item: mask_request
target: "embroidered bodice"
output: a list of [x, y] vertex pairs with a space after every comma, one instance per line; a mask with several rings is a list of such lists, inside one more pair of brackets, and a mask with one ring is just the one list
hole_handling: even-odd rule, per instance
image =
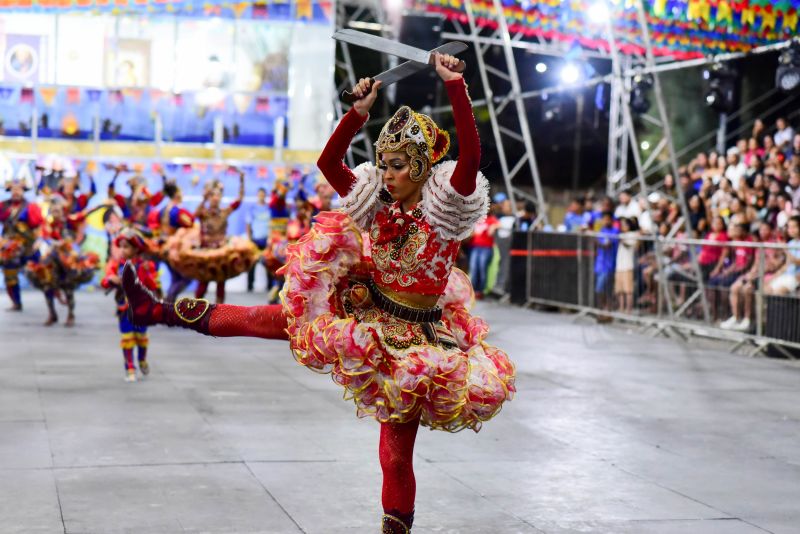
[[402, 212], [398, 201], [389, 206], [384, 206], [376, 213], [369, 231], [371, 255], [376, 268], [371, 277], [377, 284], [399, 292], [411, 292], [426, 295], [441, 295], [444, 291], [450, 271], [457, 257], [460, 241], [443, 239], [426, 218], [422, 209], [418, 206], [406, 213]]
[[386, 203], [380, 199], [383, 188], [383, 172], [372, 163], [364, 163], [351, 170], [341, 162], [351, 140], [367, 119], [351, 109], [339, 125], [320, 156], [318, 165], [326, 178], [342, 197], [341, 207], [369, 237], [372, 259], [377, 269], [371, 274], [377, 284], [398, 292], [407, 292], [425, 295], [442, 295], [446, 286], [448, 277], [457, 257], [460, 242], [471, 234], [473, 227], [488, 211], [488, 181], [478, 170], [480, 158], [480, 146], [471, 106], [463, 79], [444, 83], [452, 104], [460, 148], [458, 161], [446, 161], [433, 167], [422, 189], [422, 201], [408, 213], [403, 213], [398, 203]]

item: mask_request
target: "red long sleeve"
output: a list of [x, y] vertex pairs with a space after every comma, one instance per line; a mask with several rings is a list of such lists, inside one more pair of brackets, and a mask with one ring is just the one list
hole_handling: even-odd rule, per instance
[[344, 116], [323, 150], [317, 162], [318, 167], [329, 183], [341, 197], [347, 196], [356, 179], [351, 170], [344, 164], [343, 160], [353, 138], [369, 117], [363, 117], [352, 107], [349, 112]]
[[456, 166], [450, 180], [452, 186], [460, 195], [467, 196], [475, 192], [477, 175], [480, 164], [480, 142], [472, 110], [471, 102], [467, 93], [466, 84], [463, 79], [445, 81], [445, 86], [448, 93], [453, 111], [457, 138], [459, 145], [459, 153]]

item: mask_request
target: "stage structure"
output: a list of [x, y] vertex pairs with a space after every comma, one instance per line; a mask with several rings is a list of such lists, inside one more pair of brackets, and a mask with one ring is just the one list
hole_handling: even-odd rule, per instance
[[[599, 0], [577, 1], [545, 0], [538, 2], [511, 0], [421, 0], [413, 4], [416, 10], [442, 14], [450, 20], [455, 31], [442, 34], [445, 38], [469, 41], [476, 47], [481, 78], [487, 99], [473, 104], [487, 106], [509, 197], [516, 198], [520, 192], [514, 179], [527, 162], [535, 199], [542, 214], [544, 205], [528, 120], [522, 112], [519, 119], [526, 132], [512, 129], [498, 120], [498, 113], [511, 107], [524, 111], [524, 99], [610, 82], [607, 194], [614, 196], [627, 189], [648, 196], [655, 191], [662, 195], [663, 172], [671, 173], [675, 179], [678, 202], [688, 229], [687, 205], [678, 178], [678, 161], [658, 72], [698, 66], [782, 48], [796, 34], [800, 1], [772, 2], [765, 0], [742, 2], [695, 0]], [[511, 52], [516, 47], [536, 53], [564, 57], [576, 43], [580, 45], [583, 58], [607, 58], [612, 64], [612, 75], [525, 93], [519, 91], [519, 81]], [[708, 322], [708, 307], [697, 261], [692, 254], [693, 275], [698, 285], [697, 292], [680, 307], [673, 306], [671, 295], [664, 293], [670, 318], [678, 318], [699, 298]], [[653, 147], [638, 142], [633, 112], [658, 131], [658, 140]], [[509, 138], [525, 144], [525, 157], [510, 167], [505, 160], [502, 141]], [[507, 61], [507, 69], [501, 71], [481, 60], [491, 47], [499, 47]], [[512, 90], [500, 95], [493, 92], [492, 77], [503, 79]], [[633, 161], [634, 173], [629, 172], [630, 157]]]

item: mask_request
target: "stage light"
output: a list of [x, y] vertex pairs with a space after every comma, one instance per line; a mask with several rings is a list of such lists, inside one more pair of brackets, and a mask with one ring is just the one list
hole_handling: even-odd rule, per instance
[[652, 76], [638, 73], [633, 77], [629, 103], [632, 111], [637, 114], [646, 114], [650, 107], [650, 103], [647, 97], [649, 91], [653, 84]]
[[736, 105], [737, 76], [737, 72], [726, 64], [720, 63], [715, 63], [708, 69], [703, 72], [703, 76], [707, 81], [707, 87], [704, 97], [706, 105], [720, 112], [725, 113], [733, 111]]
[[588, 11], [588, 17], [591, 22], [597, 24], [601, 24], [606, 22], [609, 18], [609, 10], [606, 2], [602, 0], [598, 0], [589, 6]]
[[643, 141], [640, 146], [642, 150], [646, 151], [650, 149], [650, 143], [647, 141]]
[[535, 68], [538, 73], [545, 73], [548, 69], [547, 65], [542, 62], [538, 62], [540, 63], [537, 63]]
[[581, 75], [580, 69], [575, 64], [571, 63], [567, 63], [561, 70], [560, 75], [562, 81], [566, 84], [574, 84], [580, 79]]
[[542, 94], [542, 104], [541, 113], [543, 122], [550, 122], [559, 119], [562, 113], [562, 103], [558, 93], [552, 95]]
[[788, 48], [779, 56], [779, 65], [776, 72], [776, 84], [778, 88], [785, 92], [790, 92], [796, 89], [800, 84], [800, 39], [795, 37]]
[[387, 5], [388, 9], [396, 11], [400, 10], [403, 6], [404, 0], [387, 0]]

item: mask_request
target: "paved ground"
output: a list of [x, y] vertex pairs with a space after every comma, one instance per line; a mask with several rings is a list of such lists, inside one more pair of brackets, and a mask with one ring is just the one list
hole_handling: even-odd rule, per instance
[[[297, 365], [281, 342], [203, 338], [189, 331], [152, 330], [153, 375], [145, 382], [125, 385], [110, 298], [97, 294], [79, 294], [77, 328], [43, 328], [44, 308], [40, 295], [27, 292], [25, 314], [0, 313], [0, 532], [139, 533], [207, 532], [246, 533], [377, 533], [380, 514], [376, 424], [355, 418], [353, 408], [332, 382]], [[417, 533], [712, 533], [727, 534], [800, 532], [800, 366], [775, 360], [755, 359], [638, 336], [619, 328], [574, 323], [568, 317], [486, 305], [480, 308], [494, 326], [493, 340], [517, 359], [519, 396], [479, 433], [421, 432], [415, 460], [418, 474]], [[232, 301], [255, 303], [256, 297], [233, 294]]]

